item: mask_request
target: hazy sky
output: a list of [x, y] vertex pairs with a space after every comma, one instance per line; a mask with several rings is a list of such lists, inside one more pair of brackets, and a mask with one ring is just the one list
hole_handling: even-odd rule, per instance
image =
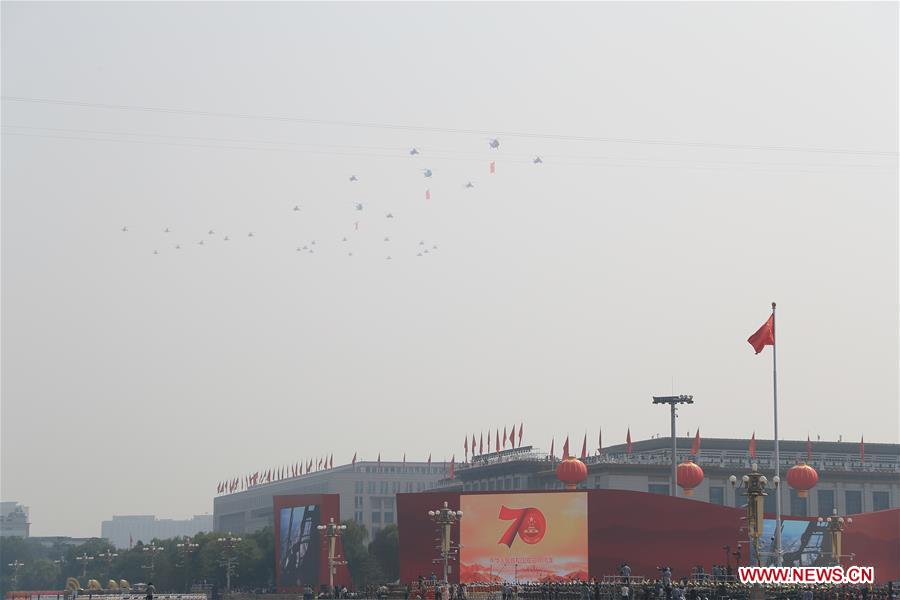
[[896, 3], [493, 4], [33, 3], [2, 3], [2, 497], [31, 506], [34, 535], [100, 535], [100, 521], [114, 514], [148, 513], [179, 518], [212, 510], [213, 490], [220, 479], [333, 451], [336, 465], [352, 458], [461, 457], [463, 435], [525, 421], [525, 441], [541, 447], [602, 428], [606, 445], [668, 431], [668, 417], [649, 397], [674, 391], [696, 396], [679, 421], [680, 433], [699, 428], [705, 437], [772, 437], [771, 349], [756, 357], [746, 340], [769, 316], [769, 302], [777, 300], [782, 437], [898, 442], [898, 7]]

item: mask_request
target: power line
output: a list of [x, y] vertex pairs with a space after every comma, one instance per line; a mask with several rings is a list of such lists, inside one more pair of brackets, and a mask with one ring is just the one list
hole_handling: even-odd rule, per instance
[[244, 113], [235, 113], [159, 107], [82, 102], [67, 100], [2, 95], [2, 101], [55, 105], [74, 107], [194, 116], [298, 123], [311, 125], [352, 127], [454, 134], [516, 137], [551, 140], [629, 144], [733, 150], [775, 151], [898, 157], [899, 153], [868, 150], [769, 145], [731, 144], [687, 141], [550, 134], [529, 132], [501, 131], [380, 123], [317, 119]]

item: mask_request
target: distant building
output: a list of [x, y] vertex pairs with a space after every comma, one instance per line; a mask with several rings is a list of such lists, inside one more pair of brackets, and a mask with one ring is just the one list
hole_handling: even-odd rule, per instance
[[11, 500], [10, 502], [0, 502], [0, 537], [20, 537], [25, 538], [29, 537], [30, 529], [29, 508]]
[[273, 496], [297, 494], [340, 494], [340, 515], [342, 520], [352, 520], [364, 525], [372, 535], [385, 525], [397, 523], [395, 495], [399, 493], [428, 491], [435, 488], [436, 482], [446, 476], [449, 466], [445, 463], [413, 462], [358, 461], [354, 464], [339, 466], [269, 483], [255, 485], [243, 491], [214, 497], [215, 532], [249, 533], [273, 525]]
[[213, 516], [208, 514], [195, 516], [190, 519], [181, 520], [171, 519], [159, 519], [152, 515], [113, 516], [111, 520], [101, 522], [101, 537], [106, 539], [117, 548], [127, 548], [140, 541], [147, 543], [154, 539], [166, 539], [181, 536], [192, 536], [201, 532], [209, 532], [213, 530]]
[[46, 548], [77, 546], [101, 538], [85, 538], [65, 536], [30, 536], [30, 541]]
[[[779, 488], [783, 514], [795, 516], [827, 516], [835, 509], [841, 514], [854, 514], [900, 507], [900, 444], [865, 442], [865, 461], [861, 460], [859, 443], [853, 442], [812, 442], [811, 464], [818, 472], [819, 482], [804, 499], [786, 484], [786, 471], [801, 459], [806, 460], [806, 441], [783, 440], [780, 444], [781, 479], [783, 483]], [[671, 438], [662, 437], [634, 442], [630, 456], [624, 444], [604, 448], [600, 454], [593, 448], [585, 461], [589, 477], [578, 487], [586, 489], [616, 489], [665, 494], [670, 493], [671, 453]], [[466, 491], [539, 490], [564, 488], [556, 478], [555, 468], [559, 460], [531, 446], [476, 456], [468, 463], [457, 465], [454, 479], [442, 479], [438, 488]], [[740, 478], [755, 462], [771, 482], [774, 472], [774, 444], [772, 440], [756, 440], [756, 459], [749, 458], [749, 439], [702, 439], [700, 451], [695, 461], [704, 469], [704, 480], [693, 492], [692, 499], [728, 506], [743, 506], [746, 498], [729, 484], [729, 476], [733, 474]], [[692, 438], [677, 438], [678, 462], [690, 457]], [[765, 501], [765, 512], [774, 514], [776, 494], [770, 489]], [[580, 450], [580, 442], [572, 445]]]

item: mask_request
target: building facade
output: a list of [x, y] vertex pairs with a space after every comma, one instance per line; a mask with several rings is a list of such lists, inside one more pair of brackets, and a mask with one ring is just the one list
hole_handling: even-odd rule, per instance
[[444, 463], [416, 462], [358, 461], [354, 464], [339, 466], [269, 483], [255, 485], [243, 491], [214, 497], [214, 528], [218, 532], [248, 533], [273, 525], [273, 496], [300, 494], [340, 494], [340, 515], [342, 520], [353, 520], [365, 526], [371, 535], [383, 527], [397, 522], [395, 497], [397, 493], [420, 492], [434, 489], [438, 481], [447, 476], [449, 465]]
[[148, 543], [154, 539], [167, 539], [175, 537], [192, 536], [201, 532], [208, 532], [213, 530], [213, 516], [208, 514], [195, 516], [190, 519], [179, 520], [175, 519], [159, 519], [152, 515], [137, 515], [113, 516], [111, 520], [103, 521], [101, 525], [101, 537], [106, 539], [117, 548], [128, 548], [140, 541]]
[[28, 538], [30, 534], [30, 521], [29, 508], [11, 500], [10, 502], [0, 502], [0, 537], [17, 537]]
[[[841, 514], [854, 514], [900, 507], [900, 444], [866, 443], [863, 457], [858, 443], [836, 442], [813, 442], [809, 463], [818, 471], [819, 482], [804, 499], [786, 484], [786, 471], [801, 459], [806, 460], [806, 441], [786, 441], [780, 441], [781, 481], [777, 493], [781, 495], [782, 511], [786, 516], [828, 516], [835, 510]], [[556, 479], [555, 468], [560, 460], [532, 447], [523, 447], [474, 457], [469, 463], [457, 465], [454, 479], [442, 479], [438, 488], [469, 491], [562, 489], [563, 485]], [[671, 438], [654, 438], [633, 443], [630, 455], [625, 445], [612, 446], [585, 458], [589, 476], [579, 487], [586, 489], [615, 489], [670, 494]], [[693, 460], [704, 469], [704, 480], [693, 492], [692, 499], [728, 506], [744, 506], [745, 497], [728, 482], [731, 475], [741, 476], [749, 471], [753, 462], [772, 481], [774, 474], [774, 446], [772, 440], [756, 440], [756, 458], [751, 459], [748, 450], [750, 439], [702, 439], [700, 452]], [[678, 461], [690, 458], [691, 438], [677, 438]], [[776, 492], [770, 488], [766, 501], [766, 513], [775, 513]]]

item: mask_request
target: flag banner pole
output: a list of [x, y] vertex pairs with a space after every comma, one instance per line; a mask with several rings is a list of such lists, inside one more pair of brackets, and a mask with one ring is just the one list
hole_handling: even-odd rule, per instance
[[[778, 420], [777, 385], [777, 371], [776, 350], [777, 346], [775, 334], [775, 318], [776, 302], [771, 302], [772, 311], [773, 385], [774, 429], [774, 446], [775, 476], [780, 484], [780, 464]], [[782, 494], [780, 485], [775, 485], [776, 501], [775, 550], [777, 566], [783, 565], [781, 526], [782, 522], [781, 498]]]

